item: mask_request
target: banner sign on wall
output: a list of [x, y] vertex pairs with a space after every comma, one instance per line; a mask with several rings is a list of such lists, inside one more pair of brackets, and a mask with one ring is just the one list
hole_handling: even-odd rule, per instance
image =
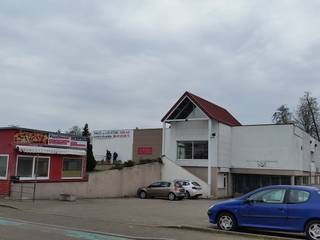
[[63, 146], [70, 147], [81, 148], [85, 149], [87, 146], [87, 142], [83, 137], [71, 136], [60, 134], [55, 133], [51, 133], [49, 134], [48, 145]]
[[87, 141], [83, 139], [85, 138], [75, 136], [71, 136], [71, 141], [70, 145], [71, 147], [80, 148], [86, 149], [87, 147]]
[[83, 137], [72, 136], [58, 133], [42, 133], [23, 131], [19, 131], [21, 132], [17, 132], [14, 136], [14, 139], [15, 143], [26, 144], [31, 144], [48, 145], [66, 147], [71, 147], [85, 149], [87, 148], [87, 142], [85, 138]]
[[70, 146], [71, 140], [70, 136], [63, 135], [61, 134], [53, 133], [49, 133], [48, 144], [49, 145], [66, 146]]
[[14, 136], [14, 141], [17, 143], [34, 144], [48, 144], [48, 137], [46, 133], [42, 133], [30, 132], [23, 131], [16, 133]]
[[105, 138], [109, 139], [114, 138], [129, 138], [130, 136], [130, 130], [96, 130], [94, 131], [93, 132], [93, 137], [96, 138], [105, 139]]
[[152, 155], [153, 151], [153, 148], [151, 147], [138, 147], [137, 151], [138, 155]]

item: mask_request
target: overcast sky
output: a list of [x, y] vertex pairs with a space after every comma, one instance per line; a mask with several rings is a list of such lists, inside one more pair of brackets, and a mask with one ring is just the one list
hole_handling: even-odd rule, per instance
[[161, 127], [160, 119], [186, 90], [226, 108], [243, 124], [270, 123], [272, 114], [283, 102], [293, 109], [305, 91], [311, 91], [314, 97], [320, 98], [320, 13], [320, 1], [269, 0], [263, 1], [220, 1], [130, 0], [126, 1], [64, 0], [0, 0], [0, 126], [17, 125], [24, 127], [47, 130], [67, 129], [74, 125], [82, 126], [88, 121], [90, 129], [112, 129]]

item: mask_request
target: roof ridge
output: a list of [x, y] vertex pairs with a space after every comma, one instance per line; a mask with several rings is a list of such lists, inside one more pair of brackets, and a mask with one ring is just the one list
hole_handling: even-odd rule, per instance
[[185, 97], [189, 98], [192, 101], [211, 119], [214, 119], [219, 122], [226, 124], [230, 126], [241, 126], [241, 124], [229, 111], [222, 107], [209, 101], [198, 96], [188, 91], [186, 91], [171, 108], [167, 113], [162, 119], [161, 121], [163, 122], [181, 102]]
[[220, 108], [224, 110], [229, 113], [230, 113], [228, 110], [223, 107], [221, 107], [221, 106], [214, 103], [205, 99], [194, 94], [190, 92], [186, 92], [189, 93], [191, 95], [200, 99], [207, 102], [208, 103]]

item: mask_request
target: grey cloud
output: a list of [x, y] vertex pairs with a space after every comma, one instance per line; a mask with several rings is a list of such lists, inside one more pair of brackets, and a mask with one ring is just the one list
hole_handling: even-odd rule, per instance
[[90, 128], [115, 128], [158, 127], [162, 116], [186, 89], [225, 107], [243, 123], [263, 123], [270, 122], [272, 113], [281, 104], [285, 103], [293, 108], [305, 90], [311, 90], [314, 96], [320, 96], [320, 90], [318, 82], [319, 70], [319, 42], [320, 34], [318, 29], [320, 18], [317, 12], [320, 4], [316, 1], [242, 1], [186, 1], [48, 1], [13, 1], [5, 0], [0, 3], [0, 70], [1, 74], [0, 105], [1, 113], [0, 125], [18, 124], [22, 126], [52, 130], [66, 129], [75, 124], [82, 125], [88, 121]]

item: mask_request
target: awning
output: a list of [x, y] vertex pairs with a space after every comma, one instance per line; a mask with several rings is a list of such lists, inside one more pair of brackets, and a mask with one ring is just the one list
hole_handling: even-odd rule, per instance
[[34, 153], [49, 154], [68, 155], [86, 156], [86, 151], [84, 150], [75, 149], [59, 148], [47, 147], [31, 146], [17, 145], [16, 147], [19, 152], [28, 153]]

